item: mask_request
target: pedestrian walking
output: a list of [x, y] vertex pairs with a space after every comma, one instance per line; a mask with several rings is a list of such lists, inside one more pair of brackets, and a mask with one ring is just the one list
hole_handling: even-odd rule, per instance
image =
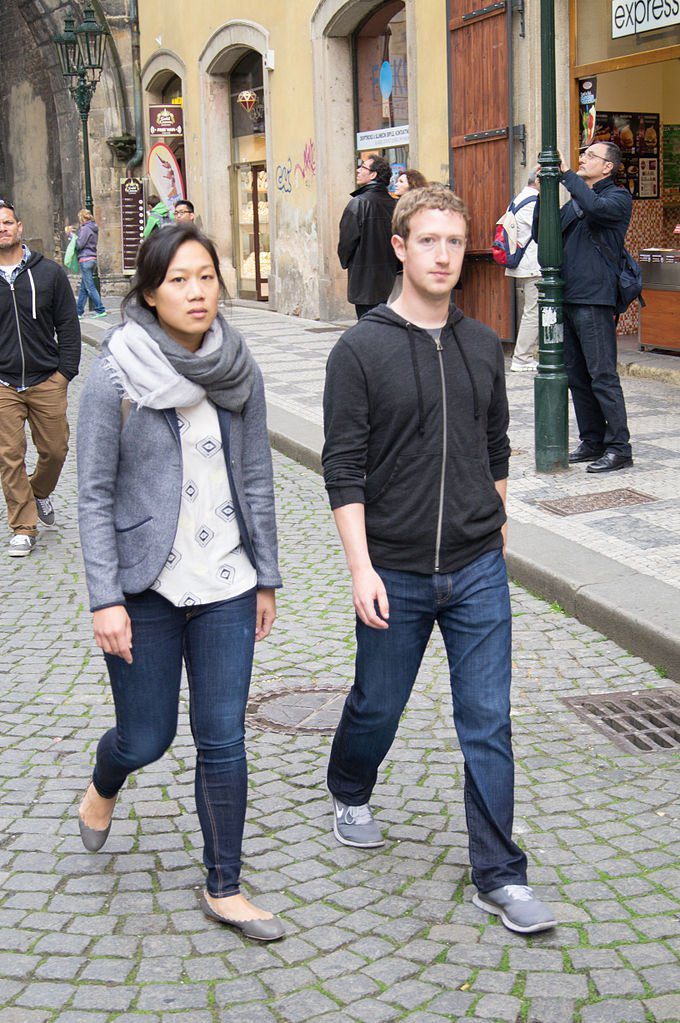
[[406, 169], [398, 175], [394, 191], [395, 195], [399, 198], [409, 190], [413, 188], [423, 187], [427, 184], [427, 180], [423, 174], [417, 170], [413, 169]]
[[193, 203], [187, 199], [180, 199], [175, 205], [174, 210], [175, 222], [195, 222], [195, 208]]
[[160, 199], [158, 195], [152, 193], [147, 200], [147, 221], [143, 233], [143, 239], [147, 238], [155, 229], [171, 226], [174, 222], [172, 214], [168, 205]]
[[348, 270], [348, 301], [354, 305], [358, 319], [377, 305], [388, 300], [399, 267], [391, 245], [391, 220], [395, 203], [387, 188], [391, 177], [391, 167], [383, 157], [372, 155], [360, 161], [356, 174], [357, 187], [342, 215], [339, 233], [338, 255], [342, 268]]
[[[47, 530], [56, 526], [52, 497], [68, 452], [67, 390], [69, 382], [78, 374], [81, 346], [81, 339], [75, 300], [66, 273], [55, 262], [28, 248], [22, 241], [23, 226], [13, 205], [0, 199], [0, 472], [11, 534], [7, 551], [12, 558], [30, 555], [36, 544], [38, 520]], [[29, 477], [25, 464], [26, 448], [25, 427], [27, 420], [37, 453], [35, 467]]]
[[86, 209], [81, 209], [78, 213], [79, 228], [67, 226], [66, 233], [76, 237], [76, 246], [81, 280], [77, 302], [77, 311], [80, 318], [84, 315], [88, 297], [94, 307], [94, 316], [98, 318], [105, 317], [107, 313], [94, 280], [94, 274], [97, 262], [98, 228], [93, 215]]
[[106, 842], [118, 793], [131, 773], [160, 758], [176, 736], [182, 661], [188, 675], [192, 731], [197, 750], [195, 774], [196, 805], [203, 835], [207, 885], [200, 904], [206, 916], [261, 941], [283, 936], [281, 922], [240, 893], [241, 850], [247, 793], [244, 721], [255, 641], [268, 636], [275, 618], [275, 590], [281, 583], [278, 567], [274, 496], [262, 376], [241, 335], [218, 313], [218, 301], [224, 290], [217, 252], [208, 238], [191, 226], [178, 225], [154, 233], [140, 248], [135, 279], [123, 307], [125, 323], [111, 331], [84, 387], [79, 417], [78, 455], [80, 531], [96, 641], [104, 653], [115, 703], [116, 723], [99, 741], [92, 781], [79, 807], [79, 827], [85, 848], [97, 852]]
[[506, 268], [505, 275], [515, 279], [518, 291], [523, 299], [523, 309], [510, 367], [511, 372], [535, 372], [538, 365], [536, 357], [539, 338], [538, 295], [538, 283], [541, 278], [541, 270], [538, 261], [538, 246], [532, 236], [534, 216], [539, 187], [537, 172], [534, 170], [529, 174], [526, 185], [512, 201], [517, 229], [517, 249], [525, 248], [517, 268]]
[[461, 272], [469, 220], [466, 205], [443, 184], [410, 191], [399, 201], [394, 217], [394, 249], [404, 268], [403, 293], [394, 306], [374, 309], [342, 336], [329, 357], [324, 397], [325, 443], [322, 456], [325, 482], [352, 578], [357, 644], [355, 675], [333, 742], [328, 769], [335, 837], [342, 844], [370, 850], [384, 844], [370, 805], [379, 766], [389, 752], [435, 623], [439, 626], [447, 650], [456, 730], [465, 762], [464, 791], [475, 906], [500, 917], [509, 929], [527, 934], [555, 926], [554, 916], [534, 895], [527, 883], [527, 859], [512, 837], [514, 788], [510, 717], [511, 615], [504, 552], [506, 486], [510, 451], [503, 351], [493, 331], [450, 307], [450, 293]]
[[617, 354], [615, 309], [617, 298], [617, 272], [632, 211], [632, 199], [629, 191], [616, 185], [614, 178], [621, 161], [621, 150], [612, 142], [594, 142], [580, 155], [578, 173], [572, 172], [560, 154], [561, 181], [572, 197], [561, 209], [561, 223], [563, 238], [564, 322], [565, 366], [581, 441], [569, 455], [569, 463], [588, 462], [586, 472], [603, 473], [629, 468], [633, 463], [625, 402], [617, 370]]

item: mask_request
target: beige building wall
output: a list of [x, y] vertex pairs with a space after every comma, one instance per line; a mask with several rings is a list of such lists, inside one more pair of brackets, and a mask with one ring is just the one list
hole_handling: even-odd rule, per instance
[[[145, 0], [140, 11], [142, 74], [145, 112], [159, 82], [170, 72], [179, 75], [183, 84], [187, 194], [196, 204], [205, 228], [218, 244], [232, 295], [236, 285], [232, 222], [232, 165], [228, 75], [249, 48], [263, 54], [270, 233], [272, 264], [269, 288], [270, 304], [281, 311], [306, 317], [345, 318], [354, 312], [346, 301], [346, 273], [340, 269], [336, 253], [339, 218], [355, 184], [354, 108], [350, 37], [364, 19], [383, 4], [374, 0], [301, 0], [285, 5], [278, 0], [261, 0], [256, 8], [239, 0], [204, 0], [189, 12], [178, 0]], [[406, 0], [409, 76], [410, 162], [434, 179], [448, 180], [447, 52], [446, 0]]]

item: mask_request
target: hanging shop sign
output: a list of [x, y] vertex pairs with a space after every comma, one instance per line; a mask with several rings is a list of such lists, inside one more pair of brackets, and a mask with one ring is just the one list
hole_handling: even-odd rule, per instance
[[665, 28], [680, 24], [680, 0], [612, 0], [612, 38], [618, 38], [638, 34], [657, 29]]
[[122, 265], [123, 273], [127, 275], [133, 274], [135, 269], [137, 252], [141, 243], [145, 222], [145, 202], [144, 185], [142, 179], [136, 178], [120, 179], [122, 258]]
[[173, 207], [181, 199], [186, 198], [182, 175], [176, 159], [172, 151], [163, 143], [158, 142], [152, 147], [148, 159], [148, 173], [159, 196], [166, 205]]
[[617, 184], [628, 189], [635, 200], [659, 199], [660, 141], [660, 115], [655, 113], [623, 113], [596, 111], [594, 142], [612, 142], [620, 148], [622, 155], [621, 166], [616, 177]]
[[356, 134], [356, 150], [363, 150], [373, 148], [387, 148], [409, 145], [409, 124], [361, 132]]
[[596, 104], [597, 82], [596, 76], [579, 80], [580, 142], [580, 148], [587, 148], [594, 139], [596, 122]]
[[149, 105], [149, 134], [153, 137], [183, 137], [183, 109], [180, 105], [167, 104], [163, 105]]

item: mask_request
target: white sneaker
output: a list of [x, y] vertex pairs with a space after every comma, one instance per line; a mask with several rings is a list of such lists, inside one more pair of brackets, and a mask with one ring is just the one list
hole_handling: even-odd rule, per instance
[[538, 368], [538, 362], [533, 359], [529, 362], [516, 362], [513, 360], [510, 367], [510, 372], [536, 372]]
[[55, 512], [50, 497], [43, 499], [35, 498], [38, 517], [42, 525], [47, 529], [53, 529], [57, 528], [55, 518]]
[[14, 534], [9, 541], [7, 552], [10, 557], [24, 557], [30, 555], [35, 545], [36, 541], [34, 537], [24, 534]]

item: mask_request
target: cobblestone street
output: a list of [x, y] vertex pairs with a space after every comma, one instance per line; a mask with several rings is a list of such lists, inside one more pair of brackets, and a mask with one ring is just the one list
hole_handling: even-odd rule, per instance
[[[102, 657], [94, 645], [77, 534], [75, 459], [72, 451], [54, 501], [61, 528], [44, 534], [30, 559], [4, 559], [0, 715], [0, 1023], [369, 1023], [485, 1020], [491, 1023], [678, 1023], [680, 1019], [680, 887], [677, 753], [628, 754], [576, 716], [561, 698], [665, 686], [658, 670], [519, 587], [514, 587], [514, 727], [517, 768], [516, 831], [530, 858], [530, 881], [559, 917], [558, 929], [526, 940], [472, 906], [462, 796], [462, 761], [455, 741], [443, 643], [434, 637], [391, 755], [384, 766], [372, 803], [389, 841], [372, 855], [337, 845], [333, 837], [325, 776], [329, 736], [268, 729], [252, 713], [248, 737], [250, 788], [243, 875], [247, 891], [285, 920], [287, 938], [263, 948], [203, 918], [196, 900], [203, 881], [200, 835], [193, 800], [193, 747], [184, 703], [178, 737], [166, 758], [134, 776], [119, 800], [110, 839], [99, 855], [85, 854], [78, 835], [76, 808], [89, 778], [96, 740], [114, 718]], [[283, 583], [274, 633], [257, 649], [252, 698], [293, 690], [347, 690], [352, 674], [353, 626], [349, 582], [320, 477], [275, 454]], [[70, 390], [73, 425], [77, 395], [96, 353], [85, 345], [82, 373]]]

